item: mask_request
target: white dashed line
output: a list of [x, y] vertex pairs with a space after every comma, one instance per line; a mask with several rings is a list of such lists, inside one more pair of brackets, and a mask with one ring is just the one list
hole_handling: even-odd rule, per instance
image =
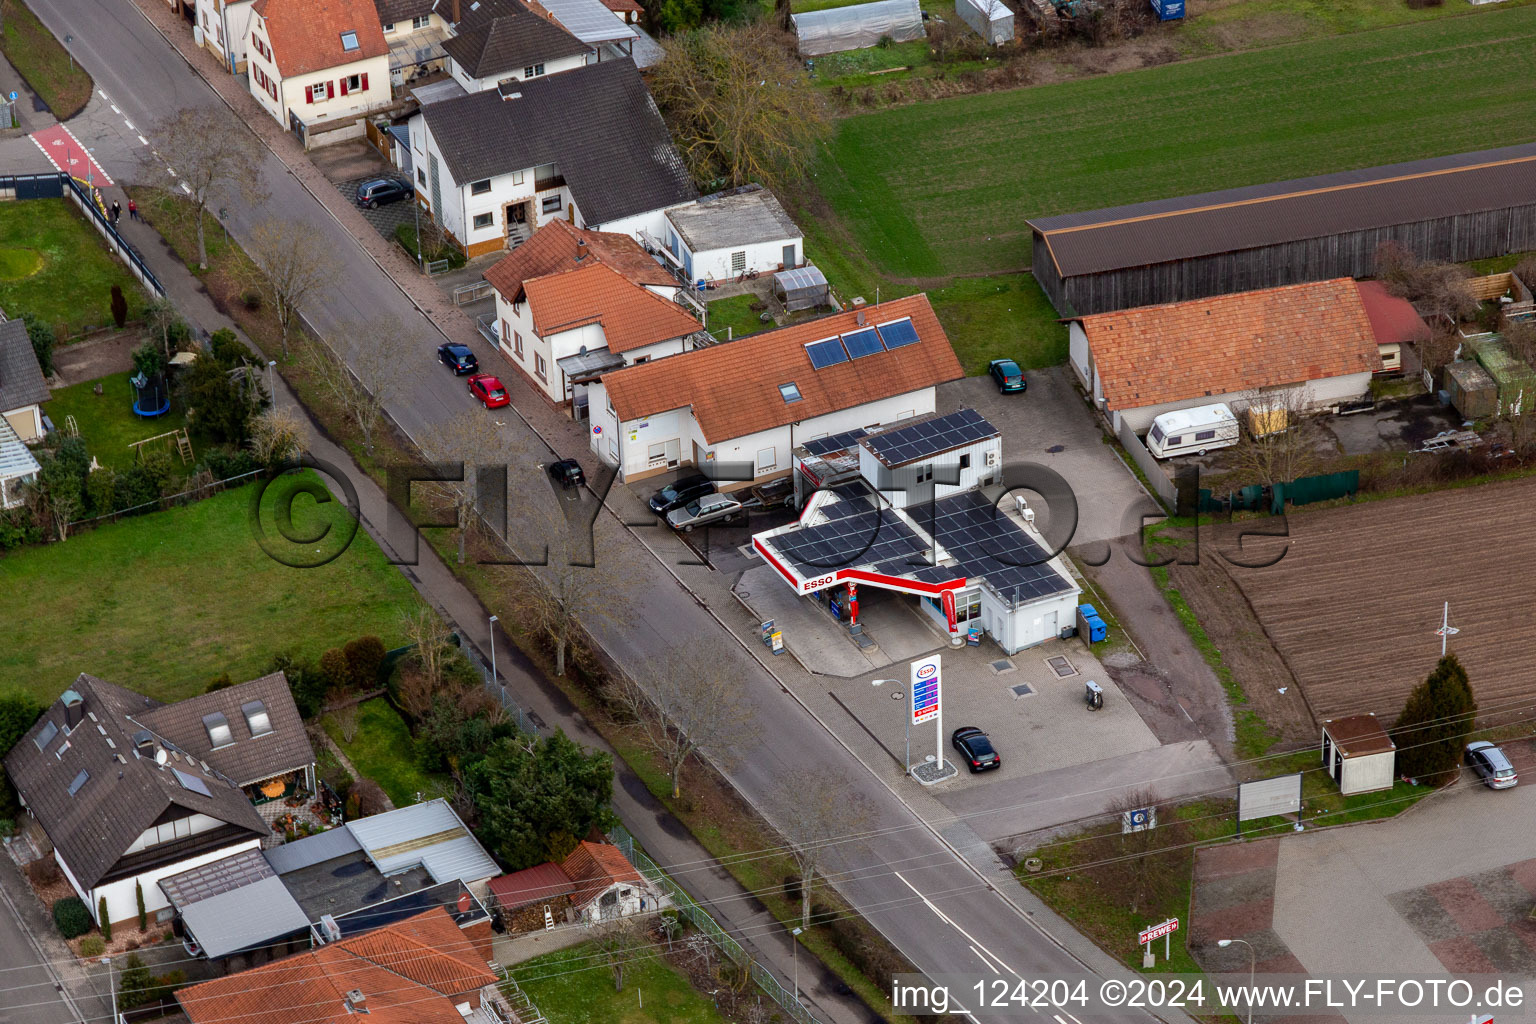
[[188, 184], [183, 181], [180, 186], [184, 193], [190, 196], [192, 194], [192, 190]]
[[116, 114], [121, 115], [122, 113], [121, 109], [115, 105], [111, 106], [112, 111]]
[[99, 89], [98, 92], [102, 99], [110, 102], [110, 97], [106, 94], [104, 90]]
[[124, 121], [125, 126], [131, 131], [136, 132], [136, 127], [129, 121], [126, 118]]
[[143, 136], [139, 134], [138, 138], [141, 144], [146, 146], [149, 144], [147, 139]]

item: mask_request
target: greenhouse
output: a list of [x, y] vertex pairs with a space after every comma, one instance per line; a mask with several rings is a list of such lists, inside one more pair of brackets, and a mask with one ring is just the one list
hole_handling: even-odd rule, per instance
[[782, 271], [774, 275], [772, 288], [774, 295], [782, 301], [787, 311], [792, 312], [830, 304], [829, 287], [828, 281], [819, 269], [808, 264], [803, 267]]
[[1014, 37], [1014, 16], [1012, 10], [1000, 0], [955, 0], [956, 14], [991, 45], [1001, 45], [1012, 41]]
[[793, 15], [801, 55], [814, 56], [874, 46], [884, 37], [896, 42], [906, 42], [926, 38], [918, 0], [879, 0], [875, 2], [816, 11]]

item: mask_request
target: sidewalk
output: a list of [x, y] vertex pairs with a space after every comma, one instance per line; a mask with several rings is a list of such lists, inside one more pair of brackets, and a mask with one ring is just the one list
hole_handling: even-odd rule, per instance
[[[568, 701], [498, 630], [495, 640], [498, 672], [507, 685], [550, 729], [559, 728], [583, 746], [613, 754], [615, 769], [613, 808], [628, 829], [659, 864], [708, 865], [687, 870], [685, 888], [754, 956], [787, 981], [795, 969], [787, 933], [709, 854], [655, 798]], [[492, 640], [486, 610], [428, 545], [421, 544], [416, 565], [402, 565], [400, 571], [479, 656], [489, 663]], [[228, 327], [249, 342], [233, 323], [215, 308], [207, 292], [149, 225], [123, 218], [117, 226], [138, 249], [189, 323], [209, 333]], [[408, 538], [387, 535], [392, 521], [384, 492], [305, 415], [311, 456], [343, 473], [358, 497], [362, 524], [384, 551], [399, 563]], [[856, 997], [837, 994], [842, 982], [824, 969], [814, 978], [811, 958], [800, 974], [807, 1007], [828, 1024], [862, 1024], [871, 1013]], [[277, 377], [275, 403], [303, 410], [283, 379]], [[122, 190], [104, 190], [110, 203]]]

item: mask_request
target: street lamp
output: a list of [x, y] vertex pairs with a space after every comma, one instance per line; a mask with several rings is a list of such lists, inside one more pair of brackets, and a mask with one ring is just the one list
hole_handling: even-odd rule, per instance
[[490, 631], [490, 645], [492, 657], [493, 685], [497, 684], [496, 659], [496, 650], [494, 636], [494, 629], [495, 625], [499, 620], [497, 615], [492, 615], [489, 617]]
[[802, 933], [802, 928], [796, 927], [792, 929], [792, 957], [794, 973], [794, 997], [797, 1004], [801, 1003], [798, 983], [798, 959], [797, 955], [798, 947], [798, 938]]
[[[905, 753], [904, 766], [905, 774], [911, 775], [910, 749], [910, 735], [911, 715], [904, 712]], [[872, 681], [872, 686], [879, 687], [886, 683], [896, 683], [900, 681], [893, 679], [876, 679]], [[892, 692], [892, 699], [896, 701], [903, 700], [906, 695], [900, 691]]]
[[1226, 948], [1235, 942], [1240, 943], [1248, 947], [1250, 952], [1250, 983], [1248, 995], [1249, 1005], [1247, 1019], [1248, 1024], [1252, 1024], [1253, 1014], [1253, 987], [1255, 979], [1256, 961], [1256, 953], [1251, 943], [1242, 939], [1224, 939], [1217, 940], [1218, 947]]
[[269, 391], [274, 407], [276, 406], [275, 375], [275, 359], [268, 362], [269, 376]]

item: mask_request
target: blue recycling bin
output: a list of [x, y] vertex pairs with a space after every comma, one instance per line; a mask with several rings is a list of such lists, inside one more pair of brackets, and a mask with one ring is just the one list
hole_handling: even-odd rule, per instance
[[1084, 603], [1077, 607], [1077, 632], [1090, 644], [1100, 642], [1106, 639], [1107, 633], [1107, 627], [1093, 605]]

